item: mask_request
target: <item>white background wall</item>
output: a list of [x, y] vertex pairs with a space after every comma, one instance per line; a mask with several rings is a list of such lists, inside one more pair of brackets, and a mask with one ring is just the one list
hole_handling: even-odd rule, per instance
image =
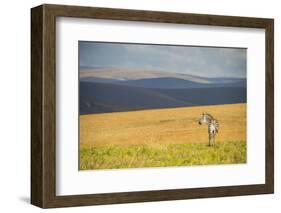
[[8, 0], [1, 1], [0, 12], [0, 24], [1, 28], [0, 37], [0, 93], [1, 97], [0, 112], [0, 139], [1, 143], [0, 154], [1, 161], [0, 190], [0, 212], [7, 212], [17, 210], [24, 212], [37, 212], [42, 210], [29, 204], [30, 180], [30, 61], [30, 8], [43, 3], [68, 4], [77, 5], [123, 8], [170, 11], [179, 12], [202, 13], [259, 17], [269, 17], [275, 19], [275, 107], [275, 141], [275, 195], [246, 196], [238, 197], [203, 199], [147, 203], [102, 206], [53, 209], [48, 211], [63, 212], [67, 210], [71, 212], [120, 212], [124, 213], [153, 211], [170, 212], [225, 212], [229, 213], [236, 212], [280, 212], [281, 202], [281, 187], [280, 183], [281, 173], [280, 163], [281, 159], [281, 147], [279, 143], [281, 138], [280, 129], [281, 114], [280, 110], [281, 99], [280, 95], [281, 85], [280, 65], [279, 60], [280, 54], [281, 7], [278, 0], [255, 1], [237, 0], [148, 0], [114, 0], [79, 1], [71, 0], [50, 1], [28, 0], [23, 1]]

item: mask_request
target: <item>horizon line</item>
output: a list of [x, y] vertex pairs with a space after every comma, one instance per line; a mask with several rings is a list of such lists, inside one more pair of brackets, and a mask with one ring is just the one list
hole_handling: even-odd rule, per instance
[[[210, 77], [199, 75], [189, 74], [187, 73], [175, 72], [159, 69], [148, 69], [136, 68], [122, 67], [110, 66], [106, 67], [102, 66], [80, 66], [79, 64], [79, 73], [82, 72], [93, 72], [97, 71], [101, 69], [110, 69], [108, 68], [115, 69], [127, 69], [132, 70], [145, 71], [156, 72], [160, 72], [172, 74], [184, 75], [189, 76], [203, 78], [210, 78], [208, 79], [217, 78], [225, 78], [242, 79], [247, 79], [247, 76], [240, 77], [234, 76], [236, 77], [230, 76], [224, 76]], [[88, 68], [93, 69], [95, 70], [90, 70], [80, 69], [82, 68]]]

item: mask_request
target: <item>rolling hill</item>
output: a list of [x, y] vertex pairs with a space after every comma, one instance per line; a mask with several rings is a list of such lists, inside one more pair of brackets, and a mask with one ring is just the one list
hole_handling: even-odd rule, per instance
[[80, 81], [80, 114], [102, 113], [109, 112], [128, 111], [148, 109], [182, 107], [204, 105], [206, 105], [240, 103], [246, 103], [246, 87], [220, 87], [198, 88], [185, 88], [177, 89], [165, 88], [167, 89], [159, 88], [149, 88], [116, 84], [114, 83], [104, 83]]
[[89, 67], [82, 67], [79, 72], [80, 82], [80, 114], [85, 114], [111, 112], [128, 111], [148, 109], [182, 107], [204, 105], [242, 103], [246, 102], [246, 78], [231, 78], [227, 77], [211, 78], [204, 77], [180, 73], [151, 70], [125, 69], [121, 68]]
[[79, 71], [80, 79], [83, 78], [95, 78], [121, 81], [134, 80], [142, 79], [161, 78], [176, 78], [186, 80], [188, 80], [199, 83], [213, 83], [210, 79], [202, 77], [192, 75], [188, 74], [184, 74], [172, 72], [168, 72], [153, 70], [147, 70], [131, 69], [109, 68], [97, 69], [84, 68], [84, 69]]
[[170, 77], [156, 78], [150, 78], [131, 80], [119, 80], [103, 78], [89, 77], [80, 78], [82, 82], [86, 82], [107, 83], [111, 83], [115, 84], [122, 85], [137, 87], [149, 88], [170, 89], [195, 88], [199, 88], [222, 87], [246, 87], [246, 79], [211, 79], [212, 83], [199, 83], [191, 80], [187, 80], [183, 79]]

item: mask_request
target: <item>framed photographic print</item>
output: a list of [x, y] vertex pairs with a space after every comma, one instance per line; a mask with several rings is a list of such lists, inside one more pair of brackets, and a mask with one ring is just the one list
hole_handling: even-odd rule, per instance
[[42, 5], [31, 9], [31, 72], [32, 92], [31, 191], [31, 203], [42, 208], [170, 200], [274, 193], [274, 23], [272, 19], [194, 14], [57, 5]]

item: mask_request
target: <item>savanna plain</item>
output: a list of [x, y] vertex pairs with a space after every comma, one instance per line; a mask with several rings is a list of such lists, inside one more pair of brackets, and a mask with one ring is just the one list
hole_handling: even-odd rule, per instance
[[[231, 164], [239, 164], [246, 163], [246, 103], [241, 104], [233, 104], [206, 106], [172, 108], [166, 109], [155, 109], [124, 112], [104, 113], [84, 115], [80, 115], [80, 170], [105, 169], [134, 168], [183, 166], [202, 165]], [[215, 146], [208, 146], [208, 138], [207, 125], [199, 126], [198, 121], [203, 112], [209, 113], [219, 121], [220, 127], [216, 139]]]

